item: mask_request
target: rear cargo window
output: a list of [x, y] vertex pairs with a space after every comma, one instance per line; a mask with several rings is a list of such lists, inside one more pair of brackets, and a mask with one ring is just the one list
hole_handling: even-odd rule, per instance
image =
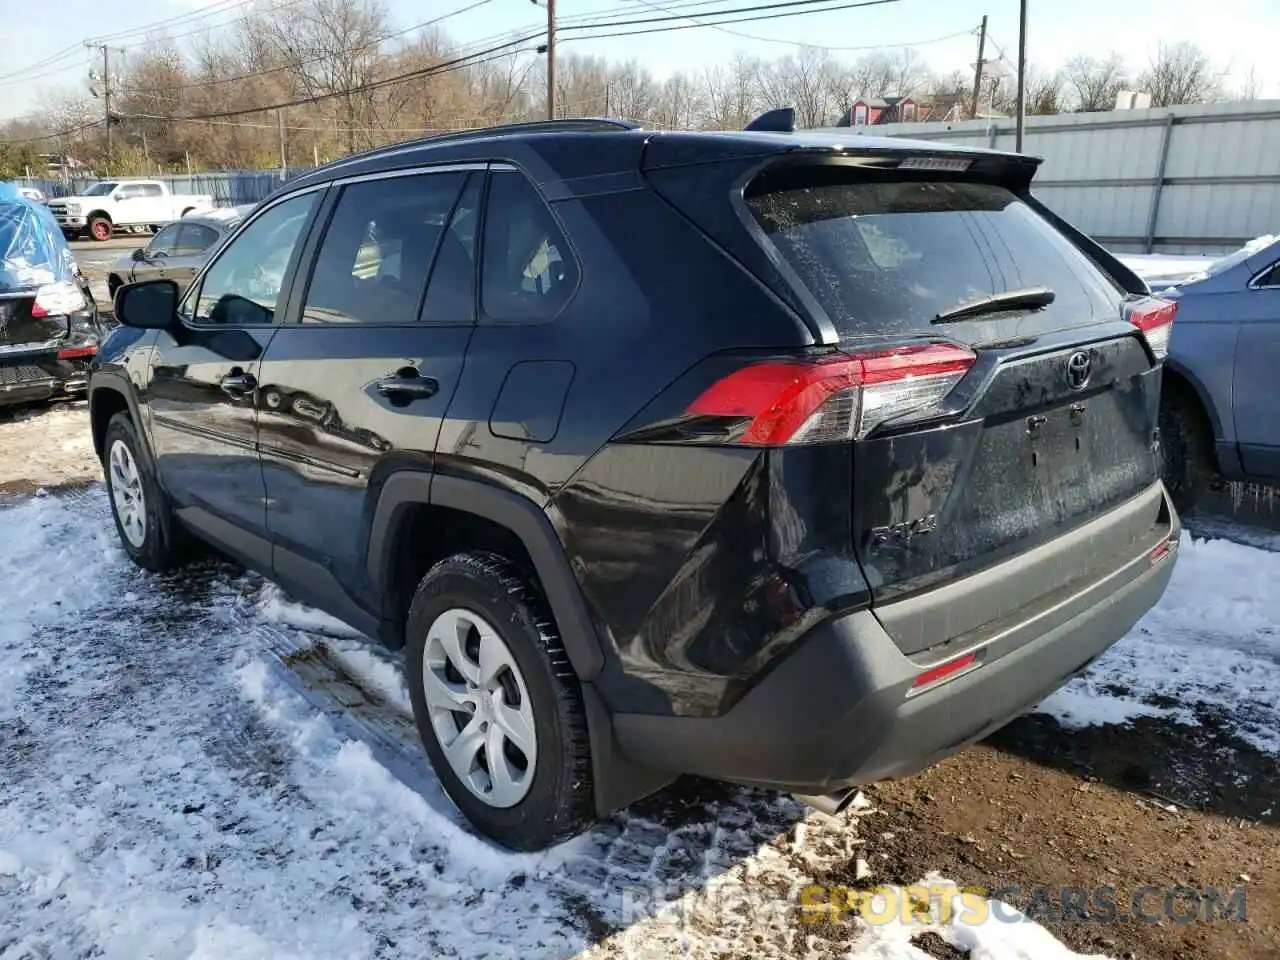
[[848, 173], [806, 172], [803, 180], [759, 180], [747, 191], [747, 203], [756, 220], [843, 336], [890, 335], [931, 330], [964, 336], [962, 324], [931, 325], [939, 313], [990, 294], [1046, 286], [1056, 294], [1052, 304], [1036, 313], [968, 321], [969, 333], [993, 336], [1037, 332], [1117, 317], [1123, 293], [1060, 233], [1007, 189], [985, 183], [940, 179], [848, 180]]

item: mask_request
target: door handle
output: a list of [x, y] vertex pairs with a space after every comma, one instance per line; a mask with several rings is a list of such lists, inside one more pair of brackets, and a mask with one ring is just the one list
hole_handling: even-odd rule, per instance
[[251, 374], [240, 372], [226, 375], [220, 381], [220, 387], [224, 392], [233, 397], [238, 397], [255, 389], [257, 385], [256, 379]]
[[407, 370], [375, 382], [378, 394], [394, 401], [406, 402], [433, 397], [439, 390], [439, 382], [433, 378], [422, 376], [415, 371], [411, 372]]

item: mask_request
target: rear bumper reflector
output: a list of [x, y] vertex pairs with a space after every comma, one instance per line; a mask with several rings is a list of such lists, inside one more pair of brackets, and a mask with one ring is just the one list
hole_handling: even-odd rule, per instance
[[980, 652], [970, 652], [926, 670], [916, 677], [907, 695], [910, 696], [954, 678], [981, 665], [981, 659]]
[[82, 347], [66, 348], [58, 351], [58, 357], [60, 360], [84, 358], [95, 356], [97, 351], [96, 346], [84, 346]]

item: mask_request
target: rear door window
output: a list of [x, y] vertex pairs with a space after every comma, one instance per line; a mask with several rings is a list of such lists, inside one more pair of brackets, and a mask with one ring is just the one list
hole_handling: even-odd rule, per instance
[[505, 322], [535, 322], [553, 318], [568, 301], [577, 284], [578, 268], [557, 221], [533, 185], [520, 173], [513, 171], [494, 171], [487, 201], [483, 245], [482, 308], [486, 320]]
[[[863, 174], [856, 181], [845, 171], [818, 168], [755, 182], [747, 192], [747, 204], [756, 221], [844, 337], [889, 336], [926, 332], [978, 342], [1118, 318], [1123, 292], [1043, 218], [1006, 188], [990, 184], [943, 179], [886, 178]], [[966, 321], [934, 324], [937, 314], [990, 294], [1047, 286], [1056, 297], [1044, 310], [1008, 312]]]

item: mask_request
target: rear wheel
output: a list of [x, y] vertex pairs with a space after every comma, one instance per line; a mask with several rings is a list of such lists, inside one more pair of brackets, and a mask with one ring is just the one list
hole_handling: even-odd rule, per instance
[[98, 242], [104, 242], [111, 239], [113, 230], [112, 221], [105, 217], [98, 216], [91, 219], [88, 225], [88, 232], [91, 238]]
[[411, 605], [407, 626], [406, 672], [418, 730], [438, 776], [451, 799], [481, 833], [513, 850], [539, 850], [582, 832], [594, 819], [590, 751], [581, 692], [556, 630], [531, 585], [503, 558], [487, 553], [463, 553], [437, 563], [421, 581]]
[[1198, 402], [1183, 389], [1166, 385], [1162, 392], [1159, 422], [1162, 477], [1178, 513], [1189, 513], [1207, 489], [1215, 473], [1211, 431], [1208, 420]]

